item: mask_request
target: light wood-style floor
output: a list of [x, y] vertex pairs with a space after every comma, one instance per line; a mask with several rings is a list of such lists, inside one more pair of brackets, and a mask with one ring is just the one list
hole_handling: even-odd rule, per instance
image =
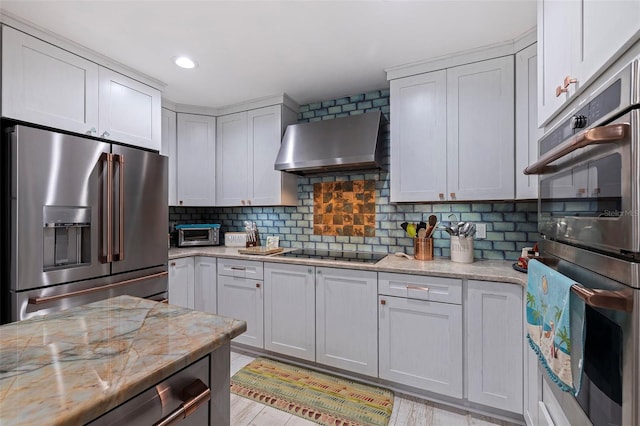
[[[389, 425], [393, 426], [494, 426], [492, 425], [506, 426], [512, 424], [487, 417], [459, 410], [449, 409], [443, 406], [396, 396], [394, 400], [394, 406]], [[311, 426], [316, 424], [285, 412], [236, 395], [231, 393], [231, 426]], [[255, 358], [241, 353], [231, 351], [231, 376]]]

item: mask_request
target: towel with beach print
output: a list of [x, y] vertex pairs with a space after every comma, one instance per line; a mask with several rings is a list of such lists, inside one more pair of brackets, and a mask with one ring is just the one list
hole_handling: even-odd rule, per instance
[[575, 282], [567, 277], [532, 258], [528, 263], [528, 276], [526, 302], [527, 335], [530, 346], [536, 353], [551, 379], [564, 391], [571, 392], [576, 396], [580, 388], [580, 381], [582, 370], [582, 358], [584, 346], [584, 315], [585, 307], [584, 302], [571, 293], [571, 287]]

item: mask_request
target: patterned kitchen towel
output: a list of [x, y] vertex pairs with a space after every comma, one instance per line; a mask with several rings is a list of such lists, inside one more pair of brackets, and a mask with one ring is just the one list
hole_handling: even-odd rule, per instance
[[536, 353], [551, 379], [564, 391], [571, 392], [576, 396], [580, 389], [582, 370], [582, 361], [584, 346], [584, 317], [585, 307], [584, 302], [571, 293], [571, 286], [576, 282], [534, 259], [528, 262], [528, 271], [526, 313], [529, 345]]

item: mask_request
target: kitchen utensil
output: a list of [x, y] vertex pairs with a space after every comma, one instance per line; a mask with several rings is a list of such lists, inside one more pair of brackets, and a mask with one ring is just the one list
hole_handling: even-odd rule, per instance
[[416, 225], [412, 223], [408, 223], [406, 231], [409, 236], [410, 237], [414, 238], [415, 237], [417, 233], [416, 229]]
[[422, 228], [420, 228], [417, 233], [417, 238], [426, 238], [427, 236], [428, 229]]
[[405, 253], [401, 252], [394, 252], [395, 256], [400, 257], [404, 257], [411, 260], [412, 259], [414, 259], [411, 256]]
[[434, 215], [430, 215], [428, 219], [429, 226], [427, 228], [425, 237], [430, 238], [434, 231], [435, 227], [437, 223], [437, 217]]

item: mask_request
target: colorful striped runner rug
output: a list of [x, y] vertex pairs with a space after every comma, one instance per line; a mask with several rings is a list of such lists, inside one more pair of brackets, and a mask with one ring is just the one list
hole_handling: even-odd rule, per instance
[[259, 357], [243, 368], [231, 378], [231, 392], [306, 419], [322, 425], [343, 426], [387, 426], [392, 412], [394, 397], [390, 390], [360, 383], [273, 360]]

